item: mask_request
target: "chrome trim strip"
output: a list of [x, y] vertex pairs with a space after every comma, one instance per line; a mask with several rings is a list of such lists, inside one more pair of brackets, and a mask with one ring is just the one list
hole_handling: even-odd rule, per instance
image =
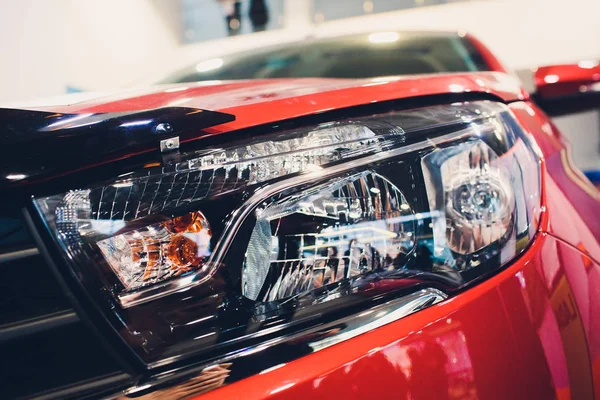
[[16, 337], [21, 337], [49, 330], [61, 326], [73, 323], [78, 322], [79, 318], [75, 312], [71, 311], [52, 313], [45, 316], [24, 321], [0, 327], [0, 343]]
[[22, 250], [16, 251], [0, 254], [0, 264], [19, 259], [24, 258], [31, 257], [39, 254], [39, 250], [36, 248], [30, 248]]
[[[300, 332], [296, 334], [273, 339], [254, 346], [231, 352], [220, 358], [206, 362], [196, 367], [182, 368], [167, 371], [157, 375], [149, 380], [140, 382], [135, 386], [110, 398], [117, 398], [123, 395], [127, 397], [142, 399], [156, 390], [160, 390], [160, 395], [164, 397], [172, 393], [176, 393], [191, 380], [197, 379], [208, 371], [219, 366], [227, 365], [228, 373], [221, 386], [261, 373], [266, 373], [278, 366], [298, 358], [299, 353], [311, 354], [348, 340], [398, 320], [416, 312], [445, 300], [448, 296], [439, 290], [431, 288], [426, 288], [397, 299], [391, 300], [356, 315], [349, 316], [327, 324], [320, 325], [318, 329]], [[258, 366], [253, 361], [260, 358], [264, 362], [268, 361], [269, 365]], [[289, 351], [291, 346], [297, 346], [301, 351]], [[264, 352], [269, 349], [268, 357]], [[178, 383], [170, 385], [174, 380]], [[187, 393], [190, 397], [195, 393]]]
[[318, 350], [332, 346], [398, 320], [406, 316], [440, 302], [448, 297], [445, 293], [435, 289], [424, 289], [420, 291], [403, 297], [397, 301], [391, 301], [380, 306], [362, 313], [353, 319], [353, 323], [357, 325], [354, 329], [343, 330], [334, 336], [325, 338], [311, 343], [311, 347]]
[[124, 373], [113, 373], [115, 374], [106, 375], [96, 378], [66, 386], [61, 387], [44, 392], [39, 392], [19, 400], [27, 400], [31, 399], [40, 400], [70, 399], [91, 398], [96, 398], [102, 394], [110, 393], [115, 390], [115, 387], [127, 387], [132, 381], [131, 376]]

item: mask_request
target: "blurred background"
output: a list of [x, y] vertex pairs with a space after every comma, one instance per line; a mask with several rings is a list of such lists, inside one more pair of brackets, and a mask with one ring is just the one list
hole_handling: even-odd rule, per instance
[[[117, 88], [152, 83], [185, 66], [224, 55], [302, 40], [307, 37], [327, 37], [359, 32], [394, 30], [448, 30], [472, 33], [484, 43], [518, 76], [527, 76], [527, 72], [539, 65], [575, 62], [600, 59], [600, 0], [232, 0], [0, 0], [0, 49], [2, 56], [0, 67], [0, 104], [36, 104], [39, 99], [83, 91], [105, 91]], [[575, 116], [556, 118], [557, 124], [578, 148], [576, 163], [586, 170], [600, 169], [600, 115], [596, 110]]]

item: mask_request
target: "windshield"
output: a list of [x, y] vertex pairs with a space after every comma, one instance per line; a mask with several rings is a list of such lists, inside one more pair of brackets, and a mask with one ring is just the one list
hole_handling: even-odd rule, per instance
[[307, 77], [350, 78], [368, 78], [382, 76], [450, 72], [484, 71], [489, 69], [470, 41], [456, 34], [440, 34], [385, 32], [348, 36], [340, 38], [316, 39], [270, 48], [260, 51], [250, 51], [226, 57], [204, 60], [175, 73], [159, 83], [177, 83], [210, 80], [222, 80], [264, 78]]

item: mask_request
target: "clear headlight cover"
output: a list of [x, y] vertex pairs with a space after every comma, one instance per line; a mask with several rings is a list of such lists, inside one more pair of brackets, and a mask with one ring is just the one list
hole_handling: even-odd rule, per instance
[[144, 362], [151, 365], [194, 354], [228, 351], [248, 343], [349, 315], [428, 286], [450, 295], [502, 267], [526, 248], [536, 232], [540, 214], [540, 183], [539, 160], [528, 138], [505, 106], [494, 102], [473, 102], [417, 109], [327, 123], [316, 126], [232, 142], [228, 146], [181, 154], [180, 161], [147, 166], [109, 182], [33, 200], [50, 232], [81, 285], [120, 334]]

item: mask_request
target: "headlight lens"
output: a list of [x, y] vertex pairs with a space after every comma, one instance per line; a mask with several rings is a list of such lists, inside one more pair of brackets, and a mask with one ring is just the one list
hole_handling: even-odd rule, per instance
[[211, 231], [207, 220], [201, 212], [192, 212], [169, 220], [139, 228], [98, 241], [97, 244], [105, 259], [118, 277], [124, 288], [124, 293], [172, 278], [194, 270], [201, 270], [210, 252]]
[[[372, 172], [363, 172], [312, 188], [271, 204], [257, 212], [255, 225], [251, 235], [244, 263], [242, 293], [247, 297], [255, 301], [263, 292], [262, 301], [272, 301], [306, 293], [339, 282], [378, 271], [392, 271], [405, 265], [408, 254], [414, 250], [416, 232], [414, 214], [400, 190], [380, 175]], [[265, 280], [270, 272], [272, 278], [265, 287]]]
[[151, 364], [186, 355], [234, 349], [244, 343], [285, 332], [307, 329], [323, 320], [331, 321], [428, 286], [451, 294], [507, 263], [524, 249], [535, 234], [540, 213], [540, 184], [539, 161], [527, 138], [506, 107], [494, 102], [474, 102], [404, 111], [342, 121], [231, 143], [228, 147], [185, 153], [178, 162], [147, 166], [113, 181], [35, 200], [37, 208], [83, 287], [144, 362]]

